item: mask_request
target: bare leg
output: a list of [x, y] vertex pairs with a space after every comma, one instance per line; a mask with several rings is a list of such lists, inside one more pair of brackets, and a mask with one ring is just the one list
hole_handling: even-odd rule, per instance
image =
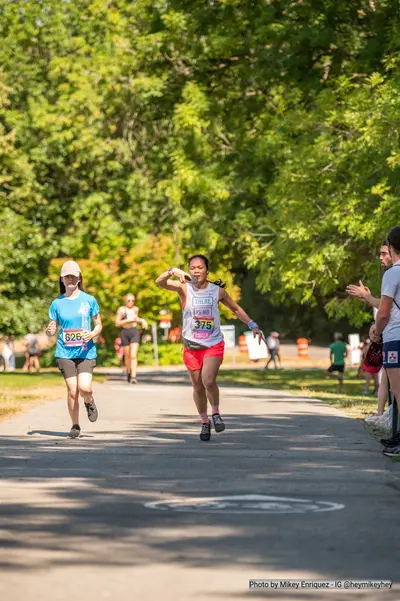
[[72, 425], [79, 424], [79, 396], [77, 376], [73, 376], [65, 380], [67, 388], [68, 396], [68, 408], [72, 423]]
[[380, 383], [378, 393], [378, 409], [377, 411], [380, 416], [384, 412], [384, 408], [388, 398], [388, 380], [387, 373], [385, 369], [383, 369], [382, 372], [381, 382]]
[[92, 380], [92, 374], [84, 372], [78, 375], [78, 385], [79, 391], [84, 400], [85, 404], [89, 404], [93, 401]]
[[123, 347], [124, 353], [125, 362], [125, 366], [127, 371], [127, 374], [130, 375], [131, 373], [131, 365], [130, 350], [130, 346], [128, 345]]
[[212, 407], [219, 407], [219, 389], [216, 380], [218, 373], [220, 367], [222, 363], [222, 359], [218, 357], [207, 357], [204, 359], [203, 366], [201, 373], [202, 381], [205, 389], [208, 400]]
[[202, 381], [202, 377], [201, 376], [202, 370], [196, 370], [194, 371], [188, 370], [192, 381], [193, 391], [193, 398], [197, 408], [199, 415], [207, 413], [207, 400], [206, 391]]
[[369, 394], [369, 388], [372, 375], [368, 372], [367, 371], [365, 378], [365, 385], [363, 393], [364, 394], [366, 395]]
[[376, 395], [378, 394], [379, 386], [379, 373], [375, 373], [373, 374], [374, 388], [374, 394]]
[[338, 376], [338, 392], [341, 393], [342, 393], [343, 383], [344, 377], [344, 373], [340, 373], [339, 371]]
[[400, 368], [391, 368], [386, 370], [386, 371], [392, 392], [396, 400], [398, 408], [400, 401]]
[[130, 346], [130, 369], [131, 377], [135, 379], [136, 379], [137, 367], [138, 362], [137, 357], [138, 353], [139, 343], [132, 343]]

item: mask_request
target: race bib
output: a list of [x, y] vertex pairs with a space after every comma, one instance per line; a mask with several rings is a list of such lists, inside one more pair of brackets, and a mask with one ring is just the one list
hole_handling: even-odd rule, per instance
[[62, 334], [63, 338], [64, 346], [69, 348], [81, 346], [85, 343], [82, 337], [83, 331], [82, 329], [65, 329]]
[[212, 335], [214, 331], [215, 327], [214, 316], [198, 315], [193, 316], [193, 326], [194, 338], [199, 339], [209, 339]]

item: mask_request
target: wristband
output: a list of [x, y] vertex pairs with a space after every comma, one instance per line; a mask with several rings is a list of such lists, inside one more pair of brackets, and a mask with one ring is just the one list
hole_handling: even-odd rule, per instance
[[250, 320], [247, 324], [251, 331], [252, 330], [258, 329], [258, 324], [252, 320]]
[[169, 276], [173, 276], [173, 269], [175, 268], [171, 267], [168, 269], [168, 272]]

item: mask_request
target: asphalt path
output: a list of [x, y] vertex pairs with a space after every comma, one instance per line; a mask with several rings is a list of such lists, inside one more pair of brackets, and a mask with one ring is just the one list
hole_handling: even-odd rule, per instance
[[221, 388], [221, 412], [228, 428], [206, 443], [199, 440], [200, 423], [194, 411], [189, 384], [185, 374], [154, 372], [142, 375], [138, 385], [129, 385], [116, 374], [105, 384], [95, 385], [100, 418], [94, 425], [81, 413], [82, 437], [74, 441], [66, 437], [70, 427], [65, 399], [58, 399], [0, 423], [0, 598], [9, 601], [65, 601], [79, 596], [88, 601], [107, 599], [115, 601], [215, 601], [250, 599], [289, 600], [355, 598], [367, 601], [400, 599], [400, 587], [395, 583], [391, 589], [294, 589], [283, 584], [281, 588], [249, 588], [249, 580], [285, 582], [289, 580], [341, 581], [343, 587], [356, 581], [389, 580], [398, 583], [400, 570], [398, 563], [400, 467], [384, 457], [378, 444], [369, 437], [362, 424], [320, 401], [257, 388]]

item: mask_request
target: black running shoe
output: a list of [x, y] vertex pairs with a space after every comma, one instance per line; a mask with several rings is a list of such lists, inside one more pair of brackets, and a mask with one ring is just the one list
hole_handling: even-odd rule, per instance
[[395, 447], [399, 445], [400, 445], [400, 433], [397, 433], [395, 436], [389, 439], [381, 439], [381, 444], [388, 447]]
[[127, 374], [127, 382], [130, 383], [131, 381], [131, 374]]
[[211, 423], [209, 420], [207, 423], [203, 423], [200, 435], [200, 440], [205, 441], [209, 441], [211, 437]]
[[89, 421], [92, 422], [96, 422], [98, 418], [99, 413], [96, 405], [94, 399], [92, 399], [92, 402], [88, 404], [86, 402], [85, 405]]
[[400, 458], [400, 446], [397, 446], [393, 448], [388, 448], [382, 451], [385, 456], [391, 457]]
[[221, 432], [225, 430], [225, 425], [219, 413], [216, 413], [212, 415], [212, 419], [214, 426], [215, 430], [217, 433]]
[[76, 438], [80, 436], [81, 429], [79, 425], [78, 424], [74, 424], [76, 425], [73, 425], [69, 433], [69, 438]]

